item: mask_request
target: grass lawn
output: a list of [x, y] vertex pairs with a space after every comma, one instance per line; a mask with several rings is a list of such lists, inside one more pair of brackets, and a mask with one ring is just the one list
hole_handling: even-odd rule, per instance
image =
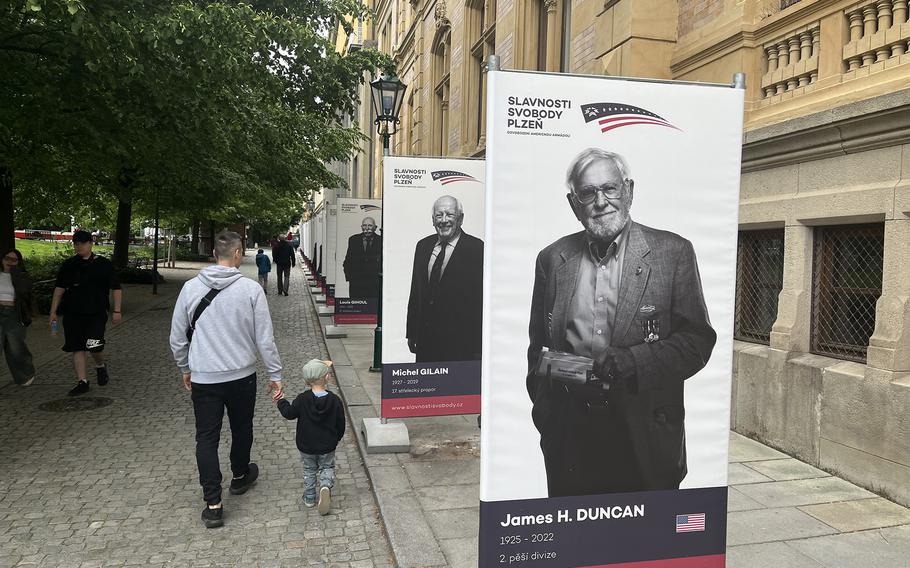
[[[55, 253], [64, 253], [68, 255], [74, 254], [73, 244], [69, 241], [46, 241], [23, 239], [15, 239], [15, 245], [26, 259], [36, 257], [53, 255]], [[112, 252], [112, 247], [108, 246], [100, 246], [96, 245], [93, 250], [98, 254], [109, 256]]]

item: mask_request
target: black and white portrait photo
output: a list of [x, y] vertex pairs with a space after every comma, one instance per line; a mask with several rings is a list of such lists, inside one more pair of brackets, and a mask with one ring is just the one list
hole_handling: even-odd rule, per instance
[[466, 361], [480, 359], [481, 344], [483, 241], [463, 230], [465, 212], [462, 203], [452, 195], [443, 195], [435, 200], [432, 206], [430, 218], [434, 232], [418, 241], [415, 247], [407, 312], [407, 339], [409, 350], [416, 355], [416, 362]]
[[[632, 216], [636, 185], [629, 163], [622, 155], [600, 148], [586, 148], [569, 163], [566, 176], [566, 204], [580, 224], [580, 230], [557, 239], [537, 254], [532, 301], [530, 308], [527, 389], [544, 459], [549, 496], [581, 495], [678, 488], [686, 473], [684, 382], [707, 365], [716, 339], [706, 307], [694, 249], [689, 241], [677, 234], [637, 223]], [[545, 349], [550, 363], [565, 354], [590, 360], [591, 371], [582, 377], [551, 371], [553, 365], [540, 364]]]
[[374, 298], [379, 296], [379, 274], [381, 270], [382, 236], [376, 233], [377, 225], [374, 217], [368, 216], [361, 221], [361, 232], [350, 236], [348, 240], [346, 255], [343, 260], [344, 279], [349, 283], [349, 298]]
[[347, 299], [370, 299], [372, 313], [375, 313], [377, 299], [379, 295], [382, 254], [382, 234], [383, 220], [382, 201], [376, 199], [338, 198], [336, 206], [335, 235], [335, 297]]
[[[485, 214], [484, 209], [485, 166], [483, 160], [394, 156], [386, 159], [384, 201], [386, 224], [383, 234], [384, 259], [383, 282], [383, 364], [421, 365], [436, 362], [471, 361], [478, 395], [481, 342]], [[461, 377], [466, 367], [457, 371], [450, 365], [450, 371]]]
[[[485, 239], [484, 324], [481, 453], [481, 502], [486, 503], [642, 494], [726, 487], [732, 357], [742, 95], [729, 87], [503, 72], [492, 75], [487, 156], [487, 229]], [[531, 114], [538, 118], [530, 122], [516, 119]]]

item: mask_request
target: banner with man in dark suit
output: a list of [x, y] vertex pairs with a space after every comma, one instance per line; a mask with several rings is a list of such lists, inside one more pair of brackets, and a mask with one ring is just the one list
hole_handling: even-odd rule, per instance
[[338, 198], [336, 207], [335, 240], [335, 301], [334, 324], [375, 324], [377, 319], [380, 289], [379, 285], [382, 262], [382, 200], [372, 199]]
[[483, 212], [484, 162], [476, 160], [401, 157], [385, 158], [385, 211], [389, 228], [383, 242], [385, 259], [383, 285], [384, 311], [382, 417], [421, 416], [475, 413], [479, 411], [484, 241]]

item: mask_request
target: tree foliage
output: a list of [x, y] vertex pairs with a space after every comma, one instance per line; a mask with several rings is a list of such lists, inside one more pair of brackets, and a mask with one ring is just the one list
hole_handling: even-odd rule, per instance
[[217, 219], [226, 222], [291, 217], [312, 191], [341, 183], [323, 164], [348, 158], [358, 147], [359, 135], [355, 128], [343, 128], [336, 117], [354, 111], [363, 74], [388, 65], [388, 59], [369, 49], [340, 57], [329, 42], [330, 32], [348, 15], [367, 17], [366, 8], [356, 0], [262, 0], [243, 3], [185, 0], [13, 0], [0, 9], [0, 63], [6, 75], [0, 86], [0, 167], [12, 173], [18, 187], [17, 200], [24, 205], [51, 205], [57, 195], [64, 213], [77, 205], [98, 207], [97, 194], [139, 204], [147, 210], [158, 195], [165, 215]]

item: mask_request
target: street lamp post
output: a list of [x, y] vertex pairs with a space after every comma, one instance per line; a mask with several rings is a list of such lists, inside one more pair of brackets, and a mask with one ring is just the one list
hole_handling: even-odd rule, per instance
[[[376, 116], [374, 123], [377, 127], [377, 133], [382, 136], [384, 157], [390, 155], [389, 141], [391, 136], [397, 133], [397, 128], [400, 121], [398, 117], [403, 101], [403, 95], [407, 87], [395, 76], [383, 75], [371, 82], [371, 99], [373, 111]], [[382, 372], [382, 281], [383, 277], [382, 260], [380, 256], [379, 287], [379, 293], [377, 299], [377, 327], [375, 328], [373, 365], [370, 369], [371, 372]]]
[[160, 207], [159, 196], [159, 190], [156, 186], [155, 209], [154, 246], [153, 249], [153, 275], [152, 294], [157, 296], [158, 290], [158, 264], [159, 242]]

